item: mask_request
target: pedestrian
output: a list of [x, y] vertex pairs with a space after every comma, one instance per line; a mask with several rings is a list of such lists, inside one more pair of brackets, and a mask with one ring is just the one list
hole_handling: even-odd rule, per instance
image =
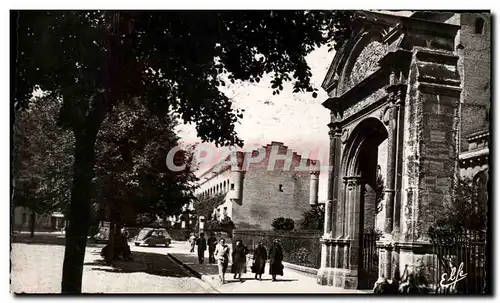
[[202, 233], [201, 232], [200, 237], [197, 241], [198, 251], [198, 256], [199, 264], [203, 264], [204, 262], [204, 255], [207, 248], [207, 242], [204, 236], [204, 233]]
[[276, 281], [276, 276], [279, 275], [283, 276], [283, 263], [282, 265], [283, 257], [283, 250], [279, 239], [275, 239], [270, 249], [269, 250], [269, 258], [270, 264], [269, 273], [272, 277], [272, 282]]
[[211, 233], [211, 235], [209, 239], [208, 240], [209, 258], [209, 264], [213, 264], [216, 263], [214, 255], [215, 250], [217, 243], [217, 239], [215, 238], [213, 233]]
[[260, 241], [257, 248], [255, 249], [253, 257], [252, 272], [255, 273], [255, 279], [262, 280], [262, 274], [264, 274], [267, 257], [267, 251], [262, 241]]
[[189, 240], [190, 246], [191, 244], [191, 248], [190, 252], [193, 253], [194, 251], [195, 244], [196, 242], [196, 238], [194, 234], [195, 233], [191, 233]]
[[242, 240], [236, 240], [236, 245], [232, 253], [232, 262], [233, 260], [232, 269], [232, 273], [234, 273], [234, 279], [238, 279], [238, 277], [241, 282], [243, 282], [241, 275], [242, 273], [246, 273], [246, 257], [248, 253], [248, 251], [247, 247], [243, 244]]
[[225, 239], [221, 238], [215, 249], [215, 256], [217, 263], [218, 267], [219, 277], [222, 283], [224, 284], [225, 282], [225, 272], [226, 272], [229, 261], [229, 248], [227, 244], [225, 243]]

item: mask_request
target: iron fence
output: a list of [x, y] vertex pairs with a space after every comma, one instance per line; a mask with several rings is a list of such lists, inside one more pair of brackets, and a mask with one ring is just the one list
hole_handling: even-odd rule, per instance
[[252, 254], [260, 241], [264, 242], [265, 247], [269, 249], [274, 239], [280, 239], [284, 255], [284, 261], [292, 264], [319, 269], [321, 260], [321, 246], [320, 239], [323, 234], [321, 231], [274, 231], [252, 230], [234, 230], [233, 235], [233, 242], [240, 239], [247, 246]]
[[376, 242], [379, 238], [379, 234], [373, 231], [368, 232], [363, 232], [361, 239], [361, 251], [359, 271], [359, 278], [358, 287], [361, 289], [371, 289], [377, 280], [378, 278], [378, 265], [379, 261], [378, 250], [376, 246]]
[[457, 237], [453, 242], [437, 241], [433, 241], [433, 264], [432, 268], [433, 280], [436, 281], [434, 288], [436, 293], [442, 294], [447, 293], [479, 294], [485, 292], [487, 270], [486, 263], [486, 233], [479, 231], [468, 231]]

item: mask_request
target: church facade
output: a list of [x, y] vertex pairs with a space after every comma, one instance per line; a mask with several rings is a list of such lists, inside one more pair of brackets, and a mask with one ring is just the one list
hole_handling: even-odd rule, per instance
[[[434, 13], [418, 12], [408, 17], [370, 12], [358, 12], [351, 37], [336, 54], [322, 85], [330, 97], [322, 104], [331, 112], [330, 133], [330, 163], [333, 167], [328, 176], [328, 199], [325, 205], [325, 225], [322, 240], [322, 257], [317, 279], [319, 284], [343, 288], [371, 288], [378, 279], [399, 279], [404, 272], [413, 272], [418, 265], [426, 263], [432, 256], [432, 247], [426, 232], [436, 217], [435, 208], [451, 202], [454, 181], [460, 176], [476, 177], [480, 174], [488, 176], [488, 161], [489, 121], [491, 98], [491, 21], [489, 13]], [[383, 211], [376, 216], [373, 211], [378, 169], [382, 165], [385, 188]], [[377, 260], [370, 260], [366, 226], [380, 226], [381, 237], [376, 240]]]

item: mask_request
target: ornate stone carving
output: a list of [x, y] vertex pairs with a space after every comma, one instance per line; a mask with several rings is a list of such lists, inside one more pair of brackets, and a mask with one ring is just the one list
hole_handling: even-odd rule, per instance
[[394, 105], [391, 104], [386, 107], [385, 108], [382, 115], [382, 119], [381, 119], [385, 125], [388, 125], [391, 119], [393, 119], [393, 117], [392, 113], [394, 110]]
[[342, 133], [342, 129], [339, 123], [331, 123], [328, 125], [330, 129], [328, 133], [329, 133], [330, 138], [336, 137], [340, 137]]
[[350, 72], [349, 77], [346, 82], [344, 91], [348, 90], [355, 86], [374, 72], [379, 68], [378, 62], [386, 53], [388, 49], [388, 45], [377, 41], [372, 41], [363, 49], [357, 58], [355, 63], [354, 63]]
[[361, 184], [361, 178], [359, 177], [346, 177], [347, 185], [348, 190], [351, 190], [355, 188], [359, 185]]
[[348, 128], [344, 128], [346, 129], [343, 129], [341, 137], [341, 141], [342, 143], [346, 143], [346, 141], [347, 141], [349, 137], [349, 133], [350, 133]]
[[384, 88], [381, 88], [369, 96], [352, 105], [344, 111], [344, 119], [345, 119], [357, 113], [362, 109], [379, 100], [385, 96], [387, 94]]

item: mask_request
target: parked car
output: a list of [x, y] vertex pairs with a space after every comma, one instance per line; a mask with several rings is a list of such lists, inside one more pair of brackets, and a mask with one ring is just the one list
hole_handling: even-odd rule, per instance
[[96, 235], [95, 234], [93, 238], [96, 243], [101, 243], [105, 244], [108, 243], [109, 239], [109, 226], [101, 226], [98, 231]]
[[172, 240], [165, 228], [143, 228], [139, 233], [134, 241], [136, 246], [146, 245], [151, 246], [163, 245], [166, 247], [170, 246]]

